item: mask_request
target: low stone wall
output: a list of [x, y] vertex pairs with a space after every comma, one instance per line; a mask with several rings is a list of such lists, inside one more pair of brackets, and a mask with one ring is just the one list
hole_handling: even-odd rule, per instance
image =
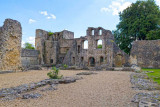
[[137, 41], [133, 42], [133, 43], [130, 56], [130, 63], [133, 64], [137, 65], [144, 68], [160, 68], [160, 40], [143, 40], [141, 41]]
[[37, 50], [26, 49], [22, 49], [21, 54], [21, 58], [22, 66], [32, 66], [30, 65], [34, 66], [32, 65], [38, 65], [39, 63], [38, 54], [39, 56], [39, 51]]

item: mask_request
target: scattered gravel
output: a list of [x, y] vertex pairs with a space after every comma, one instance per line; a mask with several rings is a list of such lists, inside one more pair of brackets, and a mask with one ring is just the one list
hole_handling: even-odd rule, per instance
[[[134, 91], [131, 87], [132, 86], [130, 82], [130, 72], [119, 72], [113, 71], [111, 72], [107, 71], [103, 71], [96, 74], [98, 75], [83, 76], [83, 79], [75, 82], [71, 84], [60, 84], [57, 86], [58, 90], [52, 91], [43, 91], [45, 92], [35, 90], [31, 93], [39, 93], [44, 96], [37, 99], [29, 99], [25, 100], [21, 99], [16, 99], [12, 101], [8, 102], [3, 101], [2, 103], [0, 100], [0, 107], [54, 107], [83, 107], [137, 107], [131, 102], [133, 95], [137, 94], [135, 89]], [[73, 72], [71, 71], [66, 71], [66, 70], [61, 74], [63, 75], [69, 73], [70, 73], [69, 77], [76, 74], [79, 72], [75, 71]], [[32, 78], [32, 72], [30, 75], [32, 79], [37, 78], [35, 75]], [[81, 72], [85, 72], [83, 71], [78, 71]], [[24, 73], [28, 73], [30, 72], [26, 72]], [[16, 77], [13, 76], [15, 79]], [[26, 80], [25, 77], [24, 80]]]
[[98, 74], [95, 72], [82, 72], [80, 73], [75, 74], [77, 75], [87, 75]]
[[[33, 71], [21, 72], [12, 73], [4, 74], [0, 74], [0, 89], [5, 88], [7, 88], [19, 86], [23, 84], [27, 84], [42, 81], [40, 80], [44, 80], [48, 78], [47, 73], [50, 71], [48, 70], [41, 70], [39, 71], [35, 70], [31, 70]], [[60, 75], [63, 75], [64, 77], [76, 75], [77, 73], [84, 72], [84, 70], [75, 70], [77, 71], [69, 70], [60, 70]]]

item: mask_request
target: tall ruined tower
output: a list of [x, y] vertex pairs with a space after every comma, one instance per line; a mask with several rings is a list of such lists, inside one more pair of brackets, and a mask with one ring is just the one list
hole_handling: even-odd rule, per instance
[[73, 43], [74, 35], [74, 33], [70, 31], [64, 30], [60, 32], [54, 32], [53, 34], [49, 35], [49, 32], [45, 31], [46, 30], [37, 29], [36, 31], [35, 46], [37, 51], [38, 49], [39, 53], [39, 57], [40, 63], [38, 63], [44, 65], [49, 66], [59, 64], [61, 64], [62, 63], [65, 56], [67, 52], [70, 48], [72, 43]]
[[18, 21], [10, 19], [6, 19], [3, 26], [1, 27], [0, 28], [0, 71], [5, 71], [10, 70], [15, 71], [20, 70], [21, 64], [21, 47], [22, 31], [21, 25]]

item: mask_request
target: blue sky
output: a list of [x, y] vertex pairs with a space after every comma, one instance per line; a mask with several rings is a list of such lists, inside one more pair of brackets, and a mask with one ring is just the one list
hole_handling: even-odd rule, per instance
[[[9, 18], [17, 20], [21, 23], [23, 31], [23, 40], [22, 38], [23, 43], [25, 42], [29, 42], [33, 44], [34, 44], [35, 34], [35, 30], [38, 29], [43, 29], [47, 31], [57, 32], [66, 29], [75, 33], [75, 38], [86, 35], [86, 29], [89, 27], [98, 27], [100, 26], [106, 29], [110, 30], [114, 30], [119, 22], [119, 19], [118, 12], [122, 11], [129, 6], [130, 6], [131, 3], [137, 1], [135, 0], [1, 0], [0, 7], [0, 15], [1, 13], [0, 21], [0, 26], [2, 26], [5, 19]], [[156, 0], [157, 4], [159, 4], [160, 6], [160, 0]]]

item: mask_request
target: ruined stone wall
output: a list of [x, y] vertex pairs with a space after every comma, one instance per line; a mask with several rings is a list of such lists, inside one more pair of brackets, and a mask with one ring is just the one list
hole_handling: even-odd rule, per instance
[[62, 63], [63, 60], [67, 52], [70, 48], [73, 42], [74, 34], [75, 33], [65, 30], [61, 32], [56, 32], [52, 34], [54, 35], [48, 35], [48, 32], [40, 29], [37, 29], [36, 32], [36, 50], [39, 50], [40, 54], [39, 53], [40, 64], [46, 65], [49, 66], [58, 64]]
[[59, 40], [60, 50], [60, 54], [66, 54], [67, 52], [71, 47], [73, 43], [74, 39], [61, 39]]
[[63, 32], [63, 38], [66, 39], [74, 39], [74, 32], [69, 31], [65, 30], [61, 31]]
[[[65, 31], [60, 32], [56, 32], [52, 35], [49, 36], [47, 31], [39, 30], [37, 30], [36, 35], [36, 49], [40, 51], [40, 56], [41, 60], [43, 60], [43, 64], [53, 65], [60, 64], [66, 64], [70, 66], [76, 66], [84, 68], [90, 67], [92, 66], [91, 62], [92, 63], [91, 59], [94, 60], [94, 67], [101, 67], [99, 66], [106, 67], [122, 67], [127, 65], [128, 63], [129, 56], [119, 49], [119, 48], [114, 42], [114, 37], [111, 32], [100, 27], [97, 28], [89, 27], [86, 32], [86, 36], [80, 38], [74, 39], [74, 33], [69, 31], [63, 30]], [[97, 48], [98, 44], [98, 40], [102, 40], [102, 47], [101, 49]], [[88, 40], [88, 49], [84, 49], [84, 41]], [[42, 61], [41, 62], [42, 65]]]
[[28, 66], [35, 65], [39, 65], [39, 58], [38, 60], [39, 51], [38, 50], [26, 49], [22, 49], [21, 54], [21, 58], [22, 66]]
[[113, 52], [114, 50], [113, 57], [113, 67], [130, 67], [130, 58], [128, 54], [127, 54], [119, 48], [116, 44], [117, 43], [114, 43]]
[[55, 65], [57, 62], [59, 50], [59, 43], [57, 41], [53, 41], [47, 40], [45, 42], [45, 48], [44, 46], [45, 52], [44, 50], [45, 54], [44, 53], [45, 57], [44, 55], [45, 60], [45, 64], [50, 65]]
[[[74, 40], [72, 46], [71, 47], [65, 56], [63, 62], [61, 63], [66, 64], [70, 66], [76, 65], [76, 62], [79, 62], [77, 61], [78, 59], [77, 47], [77, 43], [76, 40]], [[73, 62], [73, 58], [75, 58], [74, 60]]]
[[160, 40], [144, 40], [140, 41], [137, 41], [133, 42], [133, 43], [130, 56], [130, 63], [133, 64], [139, 65], [140, 67], [147, 68], [160, 68]]
[[[68, 65], [71, 66], [77, 66], [85, 68], [90, 67], [92, 67], [90, 60], [90, 58], [94, 59], [94, 67], [98, 68], [99, 67], [107, 68], [110, 67], [118, 67], [129, 66], [129, 61], [128, 63], [129, 57], [130, 56], [126, 54], [122, 51], [120, 49], [115, 43], [114, 41], [114, 37], [111, 32], [111, 31], [103, 29], [104, 28], [98, 27], [100, 28], [95, 28], [89, 27], [87, 30], [87, 36], [75, 39], [74, 43], [69, 51], [65, 57], [64, 61], [63, 63]], [[102, 40], [102, 47], [101, 49], [97, 48], [97, 42], [98, 40]], [[84, 41], [88, 40], [88, 49], [84, 49]], [[101, 30], [101, 34], [100, 32]]]
[[48, 32], [40, 29], [37, 29], [36, 32], [35, 45], [36, 50], [38, 50], [40, 54], [39, 55], [39, 64], [45, 64], [45, 40], [49, 39], [48, 38]]
[[10, 19], [6, 19], [3, 26], [1, 27], [0, 28], [0, 71], [13, 70], [11, 71], [15, 70], [14, 71], [20, 70], [21, 64], [21, 47], [22, 31], [21, 25], [18, 21]]

